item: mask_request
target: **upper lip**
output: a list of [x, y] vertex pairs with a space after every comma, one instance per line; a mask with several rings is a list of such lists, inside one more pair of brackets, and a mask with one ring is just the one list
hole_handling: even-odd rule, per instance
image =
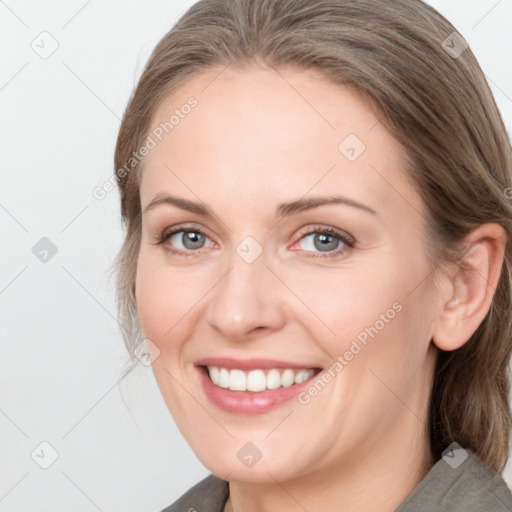
[[213, 357], [209, 358], [203, 358], [195, 362], [195, 366], [214, 366], [229, 369], [234, 369], [249, 370], [258, 369], [281, 368], [300, 369], [319, 368], [308, 363], [300, 363], [281, 360], [261, 358], [239, 359], [224, 357]]

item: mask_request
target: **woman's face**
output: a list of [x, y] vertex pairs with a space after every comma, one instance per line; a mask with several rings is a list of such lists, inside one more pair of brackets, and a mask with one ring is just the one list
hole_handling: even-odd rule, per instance
[[278, 71], [253, 68], [238, 71], [230, 67], [200, 72], [165, 99], [154, 116], [149, 133], [155, 144], [149, 143], [141, 183], [142, 237], [137, 269], [136, 296], [143, 333], [161, 351], [153, 363], [154, 374], [165, 401], [184, 436], [205, 466], [220, 477], [243, 481], [281, 481], [329, 471], [356, 470], [368, 455], [391, 458], [399, 445], [413, 453], [421, 452], [427, 441], [425, 429], [435, 352], [431, 339], [440, 306], [430, 287], [431, 267], [424, 238], [425, 206], [405, 178], [403, 151], [366, 105], [347, 89], [310, 72], [296, 70]]

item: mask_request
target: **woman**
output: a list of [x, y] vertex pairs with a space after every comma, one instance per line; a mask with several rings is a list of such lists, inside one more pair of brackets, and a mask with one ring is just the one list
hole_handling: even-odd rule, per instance
[[500, 474], [508, 458], [511, 414], [508, 402], [512, 315], [510, 279], [512, 251], [511, 203], [506, 192], [511, 185], [512, 153], [504, 125], [480, 67], [456, 29], [431, 7], [417, 0], [203, 0], [194, 5], [155, 47], [124, 115], [114, 155], [127, 234], [117, 261], [119, 306], [131, 355], [146, 346], [160, 391], [181, 432], [211, 474], [166, 511], [319, 510], [329, 511], [512, 510], [512, 497]]

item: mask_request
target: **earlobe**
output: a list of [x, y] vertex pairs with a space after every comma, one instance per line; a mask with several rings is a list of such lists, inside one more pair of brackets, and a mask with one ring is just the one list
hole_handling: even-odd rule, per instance
[[465, 251], [461, 259], [461, 266], [447, 279], [446, 286], [448, 298], [441, 303], [439, 315], [432, 336], [433, 343], [442, 350], [449, 351], [458, 349], [468, 341], [488, 313], [501, 273], [506, 242], [506, 235], [504, 229], [499, 224], [484, 224], [469, 234], [465, 241]]

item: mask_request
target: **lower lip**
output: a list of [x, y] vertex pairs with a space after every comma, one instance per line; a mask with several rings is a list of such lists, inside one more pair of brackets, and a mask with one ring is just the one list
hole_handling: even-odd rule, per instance
[[316, 377], [316, 373], [309, 379], [299, 384], [295, 384], [288, 387], [280, 387], [273, 390], [267, 390], [259, 392], [243, 391], [234, 391], [214, 385], [207, 374], [206, 368], [202, 367], [196, 367], [202, 386], [207, 397], [211, 402], [224, 411], [237, 414], [254, 415], [263, 414], [277, 408], [286, 402], [294, 398], [303, 390], [311, 384], [311, 380]]

